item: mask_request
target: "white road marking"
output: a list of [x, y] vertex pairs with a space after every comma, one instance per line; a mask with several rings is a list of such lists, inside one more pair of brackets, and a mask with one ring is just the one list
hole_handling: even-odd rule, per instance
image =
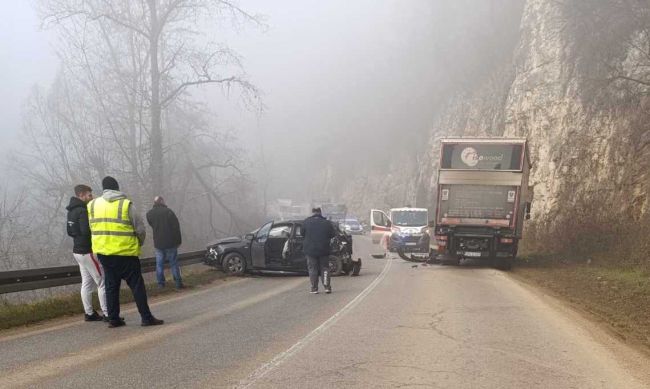
[[304, 283], [303, 279], [294, 279], [264, 293], [256, 295], [237, 302], [230, 306], [207, 312], [182, 321], [152, 328], [148, 331], [140, 331], [119, 340], [117, 332], [115, 341], [103, 344], [96, 347], [72, 352], [49, 359], [35, 360], [25, 365], [6, 372], [0, 371], [0, 388], [15, 387], [30, 387], [46, 379], [67, 374], [71, 371], [80, 370], [82, 366], [100, 362], [104, 360], [109, 360], [117, 354], [129, 351], [134, 353], [137, 348], [153, 344], [180, 332], [209, 323], [220, 317], [225, 316], [263, 302], [291, 290]]
[[[1, 330], [8, 332], [5, 336], [0, 331], [0, 343], [24, 338], [51, 332], [77, 326], [87, 326], [87, 323], [78, 319], [80, 315], [76, 315], [72, 318], [67, 319], [55, 318], [41, 323], [37, 323], [24, 328]], [[209, 285], [196, 291], [181, 294], [176, 297], [169, 297], [168, 295], [156, 296], [152, 296], [149, 300], [149, 306], [154, 307], [185, 299], [194, 297], [220, 289], [225, 286], [229, 286], [243, 282], [248, 282], [251, 278], [242, 278], [238, 279], [225, 281], [217, 285]], [[134, 302], [126, 303], [121, 306], [130, 306], [130, 308], [122, 309], [121, 314], [138, 312]], [[61, 321], [65, 321], [60, 324], [53, 324]]]
[[287, 350], [278, 354], [270, 361], [262, 365], [251, 374], [234, 387], [240, 389], [245, 389], [250, 387], [256, 383], [262, 378], [302, 349], [313, 340], [337, 322], [340, 318], [357, 305], [384, 279], [391, 266], [392, 260], [388, 259], [382, 271], [372, 283], [368, 285], [365, 289], [345, 306], [337, 312], [315, 329], [297, 342]]

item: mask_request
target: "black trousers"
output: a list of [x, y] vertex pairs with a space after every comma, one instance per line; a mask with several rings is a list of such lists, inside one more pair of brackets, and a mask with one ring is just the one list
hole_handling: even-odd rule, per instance
[[311, 289], [318, 290], [318, 281], [320, 276], [322, 282], [324, 287], [330, 287], [329, 262], [329, 256], [323, 256], [317, 257], [307, 256], [307, 261], [309, 276], [311, 284]]
[[105, 287], [108, 316], [109, 320], [114, 321], [119, 320], [120, 308], [119, 295], [122, 280], [125, 280], [131, 290], [139, 312], [143, 321], [147, 321], [153, 318], [148, 305], [145, 284], [142, 274], [139, 258], [132, 256], [121, 256], [96, 254], [103, 267], [105, 275]]

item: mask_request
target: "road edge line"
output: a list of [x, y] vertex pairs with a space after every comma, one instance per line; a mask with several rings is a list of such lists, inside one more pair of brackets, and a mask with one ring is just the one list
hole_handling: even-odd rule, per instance
[[239, 389], [246, 389], [257, 383], [261, 379], [299, 351], [326, 330], [337, 322], [340, 318], [357, 305], [385, 278], [391, 266], [392, 259], [388, 259], [381, 273], [361, 292], [352, 300], [328, 319], [320, 325], [298, 341], [288, 349], [278, 354], [268, 362], [262, 365], [247, 377], [239, 382], [234, 388]]

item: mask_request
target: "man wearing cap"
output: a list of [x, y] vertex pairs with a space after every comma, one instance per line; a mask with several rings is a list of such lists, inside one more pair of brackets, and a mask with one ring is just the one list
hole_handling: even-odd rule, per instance
[[331, 222], [324, 218], [320, 208], [313, 208], [312, 215], [303, 222], [303, 231], [304, 237], [303, 250], [307, 258], [308, 269], [311, 285], [311, 294], [318, 294], [318, 282], [320, 277], [326, 293], [331, 293], [331, 289], [329, 271], [329, 258], [331, 247], [331, 240], [335, 235], [334, 227]]
[[133, 295], [142, 320], [141, 326], [162, 325], [164, 321], [155, 318], [152, 314], [148, 305], [145, 285], [142, 275], [139, 258], [140, 248], [144, 242], [146, 234], [144, 223], [135, 210], [134, 206], [124, 193], [120, 192], [118, 183], [113, 177], [107, 176], [102, 181], [103, 195], [87, 203], [93, 250], [104, 268], [107, 309], [110, 328], [120, 327], [126, 324], [119, 316], [120, 310], [119, 296], [121, 280], [125, 280]]

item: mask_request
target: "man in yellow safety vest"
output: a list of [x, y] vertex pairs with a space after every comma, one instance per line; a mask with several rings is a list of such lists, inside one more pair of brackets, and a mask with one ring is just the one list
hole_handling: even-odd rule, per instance
[[155, 318], [152, 314], [148, 305], [145, 285], [142, 275], [139, 258], [140, 248], [144, 242], [146, 234], [145, 227], [141, 217], [137, 214], [132, 203], [125, 194], [119, 191], [119, 184], [113, 177], [107, 176], [102, 181], [103, 195], [91, 201], [87, 205], [93, 250], [103, 267], [105, 274], [105, 282], [107, 309], [110, 328], [125, 326], [124, 320], [119, 317], [120, 310], [119, 297], [121, 281], [125, 280], [132, 292], [142, 320], [141, 326], [162, 325], [164, 321]]

